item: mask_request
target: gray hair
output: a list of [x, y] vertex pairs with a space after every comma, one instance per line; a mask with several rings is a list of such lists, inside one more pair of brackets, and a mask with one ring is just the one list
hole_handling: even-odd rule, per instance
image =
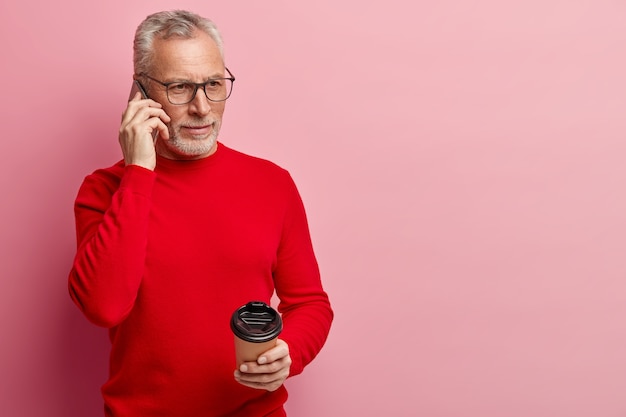
[[140, 74], [148, 72], [152, 63], [154, 52], [154, 41], [156, 38], [161, 39], [168, 39], [172, 37], [178, 37], [186, 39], [194, 37], [194, 30], [199, 30], [208, 34], [216, 43], [221, 56], [224, 60], [223, 42], [222, 38], [215, 24], [210, 20], [202, 17], [192, 12], [181, 10], [159, 12], [149, 15], [138, 27], [135, 34], [133, 49], [134, 51], [133, 61], [135, 74]]

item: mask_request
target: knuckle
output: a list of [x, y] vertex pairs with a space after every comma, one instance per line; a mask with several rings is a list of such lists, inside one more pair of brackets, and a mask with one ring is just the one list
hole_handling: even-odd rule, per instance
[[267, 371], [272, 373], [277, 371], [280, 369], [280, 365], [276, 362], [273, 362], [267, 365]]
[[249, 382], [253, 383], [259, 386], [263, 386], [267, 385], [269, 381], [265, 375], [259, 375], [254, 378], [252, 378]]

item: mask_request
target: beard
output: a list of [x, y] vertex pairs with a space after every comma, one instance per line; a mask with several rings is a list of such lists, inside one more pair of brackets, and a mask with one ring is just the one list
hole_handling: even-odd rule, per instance
[[[221, 125], [221, 120], [214, 120], [212, 123], [213, 127], [209, 136], [203, 139], [185, 138], [181, 137], [180, 132], [180, 126], [175, 127], [169, 126], [170, 139], [167, 141], [168, 147], [172, 151], [182, 156], [191, 158], [208, 154], [215, 146]], [[197, 125], [205, 125], [210, 123], [202, 122], [193, 124]]]

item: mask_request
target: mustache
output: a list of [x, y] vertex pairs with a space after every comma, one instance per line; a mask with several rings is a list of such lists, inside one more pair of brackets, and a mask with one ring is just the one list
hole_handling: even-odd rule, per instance
[[218, 124], [218, 120], [197, 120], [195, 121], [191, 121], [183, 123], [180, 124], [180, 127], [195, 128], [201, 127]]

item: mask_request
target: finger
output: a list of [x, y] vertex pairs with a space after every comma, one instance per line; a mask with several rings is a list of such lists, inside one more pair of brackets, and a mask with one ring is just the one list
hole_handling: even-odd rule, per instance
[[123, 119], [121, 125], [121, 130], [129, 132], [133, 132], [137, 128], [139, 131], [147, 129], [151, 132], [157, 128], [163, 137], [168, 138], [169, 136], [166, 123], [170, 123], [171, 119], [162, 109], [153, 107], [146, 107], [144, 106], [137, 109], [129, 107], [123, 115]]
[[134, 95], [129, 101], [138, 101], [138, 100], [142, 99], [142, 96], [140, 92], [138, 90]]
[[257, 360], [257, 363], [261, 365], [273, 362], [289, 356], [289, 348], [286, 342], [278, 338], [276, 346], [265, 352], [260, 355]]
[[159, 137], [165, 140], [169, 140], [170, 136], [169, 130], [167, 125], [160, 119], [159, 119], [158, 123], [155, 129], [152, 131], [154, 144]]
[[143, 97], [140, 92], [137, 92], [132, 98], [129, 102], [130, 103], [137, 103], [141, 105], [144, 105], [152, 107], [156, 107], [161, 108], [162, 106], [160, 103], [152, 99]]
[[[129, 121], [123, 122], [120, 128], [120, 140], [125, 142], [130, 141], [131, 143], [137, 140], [143, 141], [142, 137], [148, 137], [152, 138], [153, 132], [167, 130], [167, 126], [157, 117], [152, 117], [145, 119], [143, 117], [137, 116]], [[162, 134], [166, 136], [167, 132]]]
[[160, 136], [163, 140], [169, 140], [169, 129], [162, 124], [159, 124], [158, 128], [152, 132], [153, 142], [154, 145]]
[[147, 99], [136, 100], [131, 100], [128, 105], [123, 114], [123, 115], [128, 116], [128, 119], [131, 119], [138, 115], [144, 114], [155, 115], [162, 111], [164, 115], [165, 114], [160, 103]]
[[263, 375], [245, 374], [235, 370], [234, 376], [235, 380], [239, 383], [246, 386], [257, 389], [264, 389], [269, 391], [273, 391], [279, 388], [285, 381], [290, 373], [286, 372], [271, 374], [261, 374]]
[[252, 384], [270, 384], [278, 382], [282, 383], [290, 374], [289, 367], [281, 367], [278, 371], [274, 372], [258, 373], [251, 373], [241, 372], [238, 370], [234, 372], [235, 378], [239, 381], [244, 382]]
[[281, 372], [261, 374], [257, 374], [243, 373], [235, 370], [234, 374], [235, 378], [243, 382], [249, 383], [262, 384], [267, 384], [284, 379], [287, 375], [287, 372]]
[[143, 99], [140, 93], [136, 93], [132, 100], [129, 101], [127, 106], [122, 114], [122, 121], [128, 121], [132, 119], [139, 111], [143, 109], [150, 108], [161, 109], [162, 105], [154, 100], [148, 99]]
[[291, 359], [288, 357], [286, 357], [266, 364], [260, 365], [254, 362], [245, 363], [240, 366], [238, 370], [243, 373], [248, 374], [268, 374], [280, 372], [284, 369], [289, 370], [291, 363]]
[[269, 392], [275, 391], [282, 386], [282, 383], [278, 382], [273, 383], [271, 384], [267, 384], [253, 383], [237, 380], [237, 382], [244, 386], [255, 389], [262, 390], [271, 391]]

